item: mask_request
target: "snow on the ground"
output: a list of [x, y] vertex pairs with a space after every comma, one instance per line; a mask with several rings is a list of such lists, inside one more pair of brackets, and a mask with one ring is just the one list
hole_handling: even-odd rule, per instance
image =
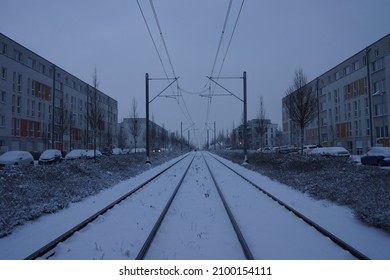
[[[271, 180], [266, 177], [226, 160], [222, 160], [242, 173], [271, 193], [279, 197], [284, 201], [329, 230], [336, 235], [345, 240], [372, 259], [390, 259], [390, 234], [375, 228], [369, 227], [358, 221], [349, 208], [337, 206], [327, 201], [317, 201], [284, 185]], [[83, 220], [116, 198], [127, 192], [164, 168], [172, 161], [159, 165], [133, 178], [122, 182], [111, 188], [105, 190], [80, 202], [72, 204], [68, 207], [54, 214], [43, 216], [36, 220], [19, 227], [10, 235], [0, 239], [0, 259], [23, 259], [41, 246], [55, 238], [59, 234]], [[217, 234], [217, 228], [221, 237], [226, 233], [226, 227], [205, 227], [201, 220], [201, 214], [211, 221], [219, 221], [218, 210], [215, 204], [209, 204], [215, 193], [209, 185], [209, 179], [196, 177], [204, 167], [200, 162], [195, 162], [196, 168], [188, 177], [188, 185], [179, 192], [178, 197], [188, 198], [172, 204], [172, 212], [168, 215], [167, 220], [170, 224], [163, 225], [161, 234], [157, 236], [155, 245], [161, 251], [164, 237], [166, 230], [176, 229], [180, 232], [179, 222], [186, 221], [181, 226], [190, 228], [195, 234], [193, 240], [186, 240], [187, 244], [184, 248], [189, 245], [207, 250], [205, 239], [209, 233]], [[145, 211], [159, 213], [156, 208], [158, 197], [135, 197], [125, 202], [130, 207], [127, 212], [121, 212], [124, 208], [116, 207], [109, 211], [108, 215], [100, 218], [83, 231], [95, 230], [95, 237], [100, 234], [110, 237], [112, 249], [98, 242], [77, 242], [77, 249], [84, 254], [71, 255], [66, 241], [59, 246], [72, 259], [83, 259], [104, 258], [119, 259], [134, 258], [134, 252], [139, 244], [121, 243], [120, 238], [107, 230], [115, 224], [123, 224], [127, 217], [132, 215], [132, 211], [140, 211], [133, 208], [131, 201], [144, 206]], [[261, 212], [257, 218], [264, 227], [258, 231], [273, 229], [276, 218], [272, 219], [266, 215], [267, 208], [262, 209], [258, 208]], [[166, 193], [163, 189], [168, 187], [180, 175], [172, 174], [160, 179], [161, 194]], [[274, 246], [283, 243], [283, 235], [278, 241], [275, 233], [275, 239], [264, 239], [264, 247], [270, 241]], [[287, 234], [293, 234], [295, 228], [286, 228], [278, 230]], [[195, 207], [202, 207], [198, 217], [189, 210]], [[182, 252], [176, 258], [194, 258], [194, 256]], [[102, 223], [109, 220], [109, 216], [118, 217], [110, 221], [111, 225]], [[134, 223], [128, 227], [136, 228], [141, 224]], [[253, 234], [250, 239], [255, 239], [255, 228], [252, 228]], [[329, 258], [345, 258], [341, 254]], [[324, 241], [322, 248], [326, 247], [329, 242]], [[219, 172], [219, 168], [215, 164], [214, 169]], [[202, 205], [196, 205], [197, 201], [202, 201]], [[149, 256], [153, 258], [153, 247]], [[175, 256], [166, 255], [166, 258], [174, 258]], [[292, 246], [297, 244], [285, 244], [283, 246]], [[209, 246], [210, 250], [215, 250], [214, 246]], [[277, 255], [267, 255], [272, 259]], [[306, 258], [300, 254], [296, 258]], [[267, 202], [258, 207], [265, 207]], [[196, 245], [197, 239], [202, 241]], [[229, 182], [229, 177], [223, 179]], [[306, 234], [311, 235], [310, 229]], [[81, 236], [82, 232], [75, 234]], [[312, 258], [324, 258], [316, 256]], [[205, 255], [211, 256], [204, 251]], [[289, 226], [283, 222], [284, 226]]]
[[375, 259], [390, 259], [390, 234], [382, 230], [368, 226], [355, 218], [352, 210], [346, 207], [336, 205], [331, 202], [323, 200], [316, 200], [302, 193], [270, 179], [255, 172], [249, 170], [241, 166], [224, 159], [219, 158], [229, 166], [234, 166], [239, 172], [255, 182], [267, 191], [302, 213], [350, 244], [355, 247], [370, 258]]

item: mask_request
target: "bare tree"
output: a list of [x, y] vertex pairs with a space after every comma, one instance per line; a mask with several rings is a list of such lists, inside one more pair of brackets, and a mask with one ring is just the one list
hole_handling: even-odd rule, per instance
[[[125, 131], [124, 133], [124, 129], [123, 124], [120, 127], [119, 133], [117, 137], [118, 137], [118, 144], [119, 148], [123, 148], [122, 149], [126, 147], [126, 143], [127, 137]], [[123, 121], [121, 122], [123, 123]]]
[[310, 85], [307, 84], [307, 78], [302, 69], [295, 70], [295, 76], [292, 85], [287, 89], [286, 94], [284, 105], [290, 118], [292, 122], [296, 123], [300, 127], [301, 148], [301, 152], [303, 151], [304, 137], [304, 131], [307, 126], [310, 122], [314, 120], [317, 115], [318, 105], [318, 100]]
[[260, 148], [263, 148], [264, 144], [264, 136], [267, 131], [270, 124], [270, 120], [268, 119], [267, 119], [262, 96], [260, 96], [260, 100], [259, 109], [257, 113], [257, 117], [256, 130], [260, 137]]
[[129, 114], [130, 116], [129, 123], [129, 127], [130, 133], [131, 133], [134, 140], [134, 150], [136, 153], [137, 145], [137, 138], [139, 135], [141, 128], [139, 121], [139, 117], [137, 107], [137, 103], [135, 98], [133, 96], [131, 109]]
[[151, 146], [154, 147], [152, 148], [157, 147], [157, 142], [156, 144], [157, 138], [157, 129], [156, 127], [154, 115], [152, 113], [152, 120], [150, 134]]
[[57, 135], [58, 135], [61, 142], [61, 152], [63, 149], [64, 139], [64, 135], [69, 132], [71, 118], [70, 120], [70, 114], [66, 107], [62, 104], [64, 102], [61, 102], [61, 107], [55, 107], [54, 110], [54, 115], [55, 125], [54, 130]]
[[95, 68], [95, 70], [92, 77], [93, 81], [93, 86], [94, 90], [92, 95], [90, 99], [87, 103], [88, 108], [86, 118], [86, 120], [89, 125], [89, 126], [93, 132], [94, 150], [94, 157], [96, 161], [96, 155], [97, 141], [98, 131], [100, 132], [105, 129], [104, 128], [104, 119], [105, 117], [104, 110], [101, 106], [100, 102], [99, 101], [99, 97], [97, 92], [98, 84], [98, 80], [97, 71]]

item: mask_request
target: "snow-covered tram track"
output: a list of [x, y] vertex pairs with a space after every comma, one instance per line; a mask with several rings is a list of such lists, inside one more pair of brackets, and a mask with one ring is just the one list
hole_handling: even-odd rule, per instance
[[[236, 205], [233, 210], [234, 214], [243, 230], [250, 237], [248, 243], [254, 250], [255, 259], [349, 259], [354, 258], [364, 260], [370, 259], [367, 256], [306, 216], [274, 195], [270, 193], [238, 171], [222, 162], [218, 157], [208, 153], [207, 156], [210, 167], [210, 172], [214, 172], [213, 177], [217, 178], [217, 184], [224, 186], [221, 191], [228, 197], [227, 201], [232, 205]], [[280, 213], [274, 212], [275, 205], [278, 209], [276, 212], [288, 212], [293, 214], [288, 218], [281, 218]], [[302, 224], [297, 226], [291, 223], [294, 216], [297, 223]], [[307, 238], [311, 236], [318, 240], [312, 241]], [[257, 211], [252, 217], [250, 211]], [[258, 196], [261, 195], [262, 199], [256, 198], [256, 191]], [[252, 232], [248, 233], [247, 228], [251, 228]], [[267, 203], [264, 207], [258, 205]], [[318, 244], [317, 248], [312, 244]]]
[[167, 205], [143, 246], [136, 259], [254, 259], [227, 204], [214, 180], [205, 160], [201, 153], [197, 153], [193, 164], [187, 169], [188, 173], [182, 179], [179, 183], [170, 201]]
[[[25, 258], [25, 260], [31, 260], [44, 258], [48, 259], [53, 258], [62, 258], [55, 249], [62, 246], [60, 245], [75, 235], [78, 235], [80, 231], [81, 231], [99, 218], [100, 218], [108, 212], [115, 207], [119, 206], [123, 202], [131, 197], [140, 190], [144, 188], [158, 179], [164, 176], [169, 176], [176, 177], [177, 170], [172, 171], [179, 166], [179, 163], [181, 163], [191, 154], [188, 154], [175, 161], [159, 172], [151, 177], [110, 203], [105, 207], [90, 216], [86, 219], [76, 225], [59, 236], [35, 251]], [[166, 175], [171, 171], [172, 175]], [[193, 155], [191, 163], [194, 157]], [[70, 256], [69, 259], [73, 259]], [[80, 258], [83, 259], [83, 257], [78, 257]], [[74, 259], [79, 259], [77, 257]]]

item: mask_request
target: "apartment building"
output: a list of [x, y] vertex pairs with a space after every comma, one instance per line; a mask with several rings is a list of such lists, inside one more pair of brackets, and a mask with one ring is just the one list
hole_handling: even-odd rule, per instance
[[[124, 118], [122, 122], [119, 125], [118, 143], [119, 147], [124, 148], [129, 148], [131, 149], [135, 147], [145, 149], [146, 147], [146, 118]], [[151, 149], [158, 148], [167, 148], [170, 144], [169, 133], [165, 128], [160, 126], [152, 121], [149, 120], [149, 124], [150, 142], [149, 144]], [[134, 138], [134, 132], [137, 135]]]
[[[264, 147], [273, 147], [281, 145], [281, 141], [278, 136], [279, 131], [278, 130], [278, 124], [272, 124], [268, 118], [263, 121], [263, 127], [261, 130], [258, 119], [251, 119], [247, 123], [248, 148], [253, 150]], [[244, 139], [243, 131], [244, 131], [243, 125], [241, 125], [234, 129], [232, 134], [233, 134], [233, 142], [232, 146], [235, 148], [239, 147], [243, 147]], [[263, 130], [263, 133], [260, 131]]]
[[118, 107], [117, 101], [80, 79], [6, 36], [0, 33], [0, 143], [1, 151], [14, 150], [39, 151], [49, 148], [56, 148], [66, 151], [76, 148], [93, 148], [95, 143], [97, 149], [116, 144]]
[[[312, 90], [312, 94], [317, 95], [319, 107], [317, 116], [305, 129], [305, 144], [320, 144], [324, 146], [342, 146], [358, 154], [366, 152], [372, 146], [389, 146], [389, 126], [390, 98], [386, 91], [390, 86], [390, 33], [308, 83]], [[300, 130], [289, 118], [286, 107], [282, 105], [283, 135], [284, 142], [289, 145], [300, 145]], [[285, 104], [284, 97], [281, 104]]]

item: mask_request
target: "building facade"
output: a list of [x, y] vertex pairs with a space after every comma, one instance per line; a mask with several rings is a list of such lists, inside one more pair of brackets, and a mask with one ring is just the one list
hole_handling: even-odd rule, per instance
[[[119, 125], [118, 143], [119, 147], [124, 148], [128, 148], [132, 149], [135, 148], [146, 149], [146, 118], [124, 118], [122, 122]], [[149, 143], [150, 149], [159, 148], [168, 148], [171, 144], [171, 139], [167, 130], [155, 123], [149, 120], [149, 137], [150, 141]]]
[[40, 151], [50, 148], [56, 148], [64, 151], [68, 151], [74, 148], [93, 148], [95, 144], [97, 149], [102, 149], [107, 146], [115, 145], [117, 141], [117, 124], [118, 108], [117, 101], [85, 82], [81, 80], [47, 60], [4, 35], [0, 33], [0, 144], [2, 151], [13, 150]]
[[[264, 127], [262, 130], [259, 126], [259, 119], [252, 119], [247, 122], [248, 149], [254, 150], [259, 148], [281, 146], [281, 140], [278, 136], [278, 128], [277, 124], [272, 124], [270, 120], [267, 119], [262, 122]], [[243, 136], [244, 127], [245, 126], [241, 125], [234, 129], [232, 134], [234, 138], [232, 141], [232, 146], [235, 148], [242, 148], [244, 144], [244, 134]], [[263, 130], [263, 133], [260, 132]]]
[[[318, 115], [305, 129], [305, 144], [320, 144], [324, 146], [342, 146], [358, 154], [366, 152], [372, 146], [389, 146], [389, 125], [390, 99], [386, 89], [390, 88], [390, 33], [374, 43], [308, 83], [312, 89], [312, 93], [318, 97]], [[282, 105], [283, 137], [285, 144], [292, 145], [299, 145], [300, 133], [299, 129], [289, 118], [286, 107]], [[284, 97], [282, 104], [286, 104]]]

